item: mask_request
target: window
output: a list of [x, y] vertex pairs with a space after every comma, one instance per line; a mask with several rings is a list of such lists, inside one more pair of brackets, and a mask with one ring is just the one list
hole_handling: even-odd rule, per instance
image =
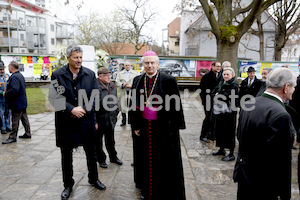
[[31, 26], [31, 23], [33, 23], [29, 20], [27, 20], [27, 26]]
[[55, 43], [54, 38], [51, 38], [51, 44], [54, 45], [55, 45]]
[[20, 40], [23, 41], [24, 41], [24, 34], [20, 34]]
[[175, 46], [179, 46], [179, 42], [175, 42]]
[[54, 25], [52, 23], [50, 26], [51, 31], [54, 32]]

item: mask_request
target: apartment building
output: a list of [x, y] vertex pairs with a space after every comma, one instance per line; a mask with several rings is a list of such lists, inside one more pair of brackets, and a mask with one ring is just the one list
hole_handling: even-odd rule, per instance
[[20, 54], [18, 53], [50, 54], [54, 53], [56, 45], [71, 45], [74, 41], [74, 25], [68, 23], [56, 17], [49, 15], [46, 9], [24, 0], [13, 0], [11, 4], [4, 0], [0, 0], [0, 53], [13, 53]]

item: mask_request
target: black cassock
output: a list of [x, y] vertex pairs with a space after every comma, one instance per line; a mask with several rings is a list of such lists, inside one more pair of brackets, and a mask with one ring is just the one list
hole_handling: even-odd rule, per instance
[[[158, 73], [152, 78], [146, 77], [146, 90], [145, 87], [145, 74], [139, 76], [134, 79], [132, 90], [133, 90], [133, 97], [136, 97], [136, 111], [130, 111], [131, 125], [133, 130], [140, 130], [140, 136], [133, 136], [134, 156], [134, 172], [136, 187], [140, 188], [146, 199], [152, 199], [156, 200], [163, 199], [170, 199], [185, 200], [185, 192], [180, 142], [179, 129], [185, 129], [185, 124], [178, 86], [175, 78], [171, 76], [162, 73]], [[148, 96], [153, 88], [152, 95], [159, 95], [163, 100], [162, 104], [153, 104], [154, 107], [161, 105], [162, 109], [157, 112], [157, 120], [150, 120], [143, 117], [142, 107], [145, 105], [146, 98], [140, 102], [140, 95]], [[173, 95], [177, 96], [177, 105], [178, 109], [176, 110], [176, 103], [174, 99], [170, 101], [169, 108], [165, 105], [167, 97]], [[147, 90], [147, 95], [142, 92]]]

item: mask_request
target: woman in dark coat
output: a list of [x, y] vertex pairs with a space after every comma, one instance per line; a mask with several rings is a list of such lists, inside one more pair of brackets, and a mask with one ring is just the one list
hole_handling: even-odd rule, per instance
[[[235, 160], [235, 156], [233, 154], [235, 146], [236, 119], [237, 113], [238, 102], [238, 98], [235, 98], [233, 103], [231, 97], [230, 99], [230, 95], [238, 95], [238, 90], [239, 86], [235, 76], [234, 70], [231, 68], [225, 68], [223, 72], [223, 78], [224, 78], [214, 90], [213, 92], [214, 100], [213, 111], [215, 116], [214, 121], [214, 133], [216, 140], [216, 146], [221, 147], [218, 151], [213, 153], [214, 156], [219, 155], [225, 156], [222, 161], [231, 161]], [[227, 147], [230, 151], [229, 155], [226, 156], [225, 147], [226, 149]]]

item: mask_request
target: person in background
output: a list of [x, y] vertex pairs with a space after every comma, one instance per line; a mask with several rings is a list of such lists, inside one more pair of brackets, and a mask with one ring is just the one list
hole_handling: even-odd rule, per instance
[[122, 121], [121, 126], [127, 125], [126, 124], [127, 122], [126, 115], [128, 111], [128, 107], [129, 101], [128, 99], [131, 95], [131, 89], [133, 81], [133, 80], [138, 74], [138, 72], [132, 69], [131, 68], [131, 63], [127, 61], [127, 62], [124, 63], [125, 69], [118, 74], [116, 80], [116, 84], [118, 88], [119, 86], [119, 104], [122, 116]]
[[231, 67], [231, 63], [228, 61], [224, 61], [222, 64], [222, 70], [224, 70], [224, 68]]
[[241, 109], [237, 133], [239, 145], [238, 157], [235, 166], [233, 178], [235, 182], [238, 182], [237, 199], [243, 200], [264, 199], [291, 199], [291, 150], [293, 139], [295, 132], [291, 117], [288, 113], [285, 107], [284, 102], [292, 99], [292, 95], [295, 89], [296, 83], [296, 76], [292, 70], [283, 68], [276, 68], [269, 73], [266, 82], [267, 90], [260, 96], [255, 98], [256, 101], [252, 104], [245, 104], [245, 108]]
[[[254, 67], [250, 66], [247, 70], [248, 77], [241, 82], [239, 94], [239, 101], [241, 101], [242, 97], [245, 95], [251, 95], [253, 99], [255, 96], [256, 98], [256, 96], [260, 89], [262, 85], [262, 81], [258, 79], [257, 80], [256, 74], [255, 76], [256, 70], [255, 71]], [[251, 98], [246, 98], [246, 100], [249, 100]]]
[[68, 64], [59, 69], [55, 70], [52, 74], [51, 79], [53, 86], [49, 92], [49, 99], [55, 108], [55, 100], [56, 97], [55, 92], [63, 96], [65, 106], [64, 109], [58, 110], [55, 113], [56, 142], [56, 146], [60, 147], [61, 153], [62, 176], [64, 185], [64, 189], [61, 195], [61, 199], [65, 200], [69, 198], [74, 186], [75, 182], [73, 178], [73, 149], [82, 145], [86, 155], [88, 173], [88, 182], [96, 188], [100, 190], [106, 189], [106, 187], [98, 178], [98, 173], [95, 147], [96, 133], [95, 124], [96, 126], [94, 109], [95, 105], [89, 109], [85, 102], [83, 105], [79, 105], [79, 91], [84, 91], [88, 99], [91, 98], [93, 91], [98, 91], [100, 95], [100, 88], [93, 71], [82, 66], [82, 59], [83, 51], [81, 47], [73, 45], [66, 48]]
[[266, 89], [266, 80], [268, 75], [272, 70], [272, 68], [264, 68], [262, 71], [262, 81], [261, 85], [262, 84], [260, 89], [259, 90], [259, 91], [256, 96], [261, 96], [264, 92]]
[[11, 132], [11, 110], [9, 110], [7, 105], [5, 102], [5, 96], [3, 96], [7, 88], [7, 83], [10, 76], [9, 75], [5, 73], [5, 65], [3, 61], [0, 61], [0, 109], [1, 125], [2, 123], [1, 130], [1, 134], [6, 134], [7, 132]]
[[[238, 95], [238, 90], [239, 86], [237, 81], [235, 77], [235, 71], [230, 67], [226, 67], [223, 71], [223, 79], [211, 94], [214, 96], [214, 103], [213, 112], [215, 116], [214, 121], [214, 135], [216, 139], [216, 146], [220, 147], [218, 151], [213, 153], [214, 156], [220, 155], [224, 156], [221, 161], [231, 161], [235, 160], [234, 152], [235, 144], [236, 122], [237, 111], [233, 109], [233, 107], [238, 108], [238, 100], [236, 97], [233, 102], [229, 96], [235, 94], [233, 95]], [[216, 107], [216, 101], [217, 99], [222, 102], [221, 107]], [[226, 156], [225, 148], [228, 148], [231, 152]]]
[[[132, 88], [134, 108], [130, 110], [131, 127], [137, 137], [136, 142], [134, 156], [134, 170], [136, 186], [141, 188], [142, 195], [141, 199], [169, 199], [186, 200], [185, 192], [184, 179], [181, 153], [179, 129], [185, 129], [185, 124], [182, 106], [178, 86], [175, 78], [164, 73], [158, 72], [159, 64], [159, 59], [156, 53], [152, 51], [147, 51], [143, 56], [141, 60], [145, 70], [144, 74], [135, 77]], [[167, 101], [167, 97], [172, 97], [172, 100]]]
[[213, 128], [212, 121], [212, 102], [213, 104], [212, 98], [210, 98], [210, 102], [207, 102], [207, 95], [211, 96], [211, 93], [215, 87], [219, 84], [220, 81], [222, 76], [221, 71], [221, 63], [217, 61], [212, 63], [212, 65], [211, 70], [202, 77], [200, 84], [200, 91], [201, 89], [200, 96], [205, 113], [205, 117], [203, 121], [202, 126], [200, 137], [200, 140], [205, 142], [209, 142], [209, 139], [213, 140], [212, 133], [212, 126]]
[[[99, 84], [102, 91], [101, 94], [101, 99], [100, 110], [96, 112], [97, 129], [96, 133], [97, 133], [96, 149], [97, 155], [97, 159], [99, 163], [101, 168], [107, 168], [108, 166], [106, 162], [106, 156], [103, 150], [103, 135], [105, 139], [105, 144], [109, 157], [111, 163], [115, 163], [118, 165], [122, 165], [123, 163], [117, 156], [117, 152], [115, 148], [115, 144], [114, 133], [115, 125], [117, 121], [117, 116], [119, 112], [118, 102], [117, 99], [117, 90], [115, 85], [111, 81], [111, 71], [105, 67], [101, 67], [98, 71], [98, 78], [97, 80]], [[106, 106], [110, 109], [108, 110], [103, 106]], [[111, 99], [115, 96], [115, 100]], [[106, 99], [106, 102], [103, 100]]]
[[12, 113], [12, 130], [7, 140], [2, 142], [2, 144], [7, 144], [12, 143], [17, 141], [17, 137], [19, 125], [19, 124], [20, 119], [25, 129], [25, 133], [23, 135], [19, 136], [19, 138], [26, 139], [30, 139], [31, 137], [31, 133], [30, 126], [26, 110], [27, 106], [27, 102], [26, 89], [25, 80], [23, 76], [20, 72], [19, 69], [19, 65], [16, 61], [12, 61], [8, 66], [11, 75], [7, 83], [7, 88], [5, 92], [3, 92], [3, 96], [5, 96], [5, 101], [8, 105], [8, 109], [11, 109]]

